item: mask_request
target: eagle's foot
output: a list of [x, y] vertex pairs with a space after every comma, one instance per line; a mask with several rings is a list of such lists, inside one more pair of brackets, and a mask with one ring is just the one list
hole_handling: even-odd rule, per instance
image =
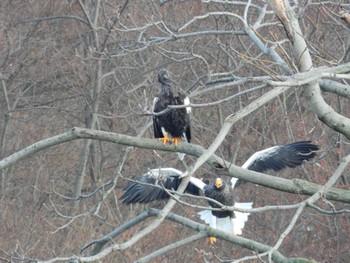
[[216, 242], [216, 238], [214, 237], [209, 237], [210, 244], [212, 245]]
[[177, 146], [182, 140], [183, 139], [179, 137], [175, 137], [172, 139], [172, 143], [176, 144], [174, 145]]
[[163, 141], [163, 143], [165, 146], [167, 142], [170, 142], [170, 140], [167, 133], [166, 133], [164, 137], [163, 138], [159, 138], [159, 140]]

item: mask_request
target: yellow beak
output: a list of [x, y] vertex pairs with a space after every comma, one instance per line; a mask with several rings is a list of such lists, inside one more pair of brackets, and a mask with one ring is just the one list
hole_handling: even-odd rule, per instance
[[215, 182], [215, 186], [218, 188], [221, 188], [223, 184], [222, 179], [218, 178], [217, 178]]

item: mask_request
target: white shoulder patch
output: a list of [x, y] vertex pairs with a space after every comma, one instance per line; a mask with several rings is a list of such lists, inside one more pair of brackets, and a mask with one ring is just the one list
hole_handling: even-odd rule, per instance
[[203, 181], [197, 178], [193, 177], [191, 177], [190, 182], [200, 189], [203, 190], [205, 185], [206, 185]]
[[[250, 214], [251, 213], [246, 213], [235, 211], [234, 210], [235, 218], [233, 218], [233, 229], [234, 235], [240, 235], [242, 234], [242, 230], [244, 227], [244, 226], [248, 219], [248, 217]], [[252, 209], [252, 202], [247, 202], [249, 203], [235, 203], [235, 207], [243, 209]]]
[[241, 167], [247, 169], [253, 162], [261, 158], [267, 157], [272, 154], [277, 150], [279, 146], [275, 146], [268, 148], [254, 153]]
[[231, 189], [234, 189], [235, 185], [238, 180], [238, 178], [232, 177], [230, 181], [231, 181]]
[[[184, 105], [190, 105], [190, 101], [188, 97], [186, 96], [184, 100]], [[191, 113], [191, 107], [186, 107], [186, 110], [188, 114]]]
[[143, 175], [146, 176], [151, 177], [157, 179], [160, 175], [164, 178], [168, 178], [171, 176], [177, 176], [179, 177], [182, 173], [181, 171], [173, 168], [158, 168], [156, 169], [152, 169], [147, 172], [147, 173]]

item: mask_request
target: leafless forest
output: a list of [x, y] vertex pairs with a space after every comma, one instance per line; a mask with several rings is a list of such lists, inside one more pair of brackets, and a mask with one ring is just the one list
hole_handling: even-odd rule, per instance
[[[306, 262], [350, 262], [350, 200], [348, 163], [350, 155], [350, 86], [350, 21], [348, 1], [260, 0], [240, 1], [218, 0], [208, 1], [152, 0], [146, 1], [106, 0], [1, 0], [0, 5], [1, 40], [0, 73], [1, 82], [0, 155], [0, 262], [7, 262]], [[206, 206], [206, 201], [189, 197], [145, 205], [123, 205], [120, 199], [123, 188], [129, 180], [157, 167], [173, 167], [199, 178], [211, 180], [219, 176], [227, 180], [234, 175], [251, 182], [235, 189], [238, 201], [254, 201], [253, 209], [241, 237], [221, 237], [212, 247], [208, 241], [208, 230], [197, 217], [198, 206]], [[165, 146], [153, 137], [151, 109], [154, 96], [159, 92], [157, 74], [161, 68], [166, 68], [178, 86], [188, 93], [192, 104], [192, 144], [181, 143], [177, 148], [170, 144]], [[267, 175], [244, 171], [240, 167], [255, 151], [299, 140], [310, 140], [320, 146], [317, 157], [301, 167]], [[153, 211], [129, 229], [112, 234], [116, 230], [145, 211]], [[203, 226], [200, 231], [186, 224], [192, 220]], [[184, 163], [177, 158], [176, 150], [186, 153]]]

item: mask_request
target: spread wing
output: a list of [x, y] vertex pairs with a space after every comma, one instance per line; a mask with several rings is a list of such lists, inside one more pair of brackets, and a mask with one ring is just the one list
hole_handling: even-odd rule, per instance
[[[181, 176], [182, 172], [173, 168], [163, 168], [159, 169], [154, 169], [143, 175], [136, 178], [136, 180], [129, 183], [123, 190], [124, 192], [121, 198], [123, 202], [127, 204], [134, 203], [148, 203], [156, 200], [160, 200], [167, 199], [170, 197], [166, 191], [159, 187], [155, 187], [155, 185], [161, 186], [162, 184], [164, 188], [171, 190], [177, 190], [182, 180]], [[199, 189], [197, 186], [190, 182], [186, 188], [186, 192], [195, 195], [199, 195]]]
[[[267, 170], [271, 170], [278, 171], [287, 168], [294, 168], [301, 165], [305, 161], [309, 160], [316, 156], [317, 152], [315, 151], [319, 150], [319, 146], [310, 142], [312, 141], [300, 141], [284, 145], [276, 146], [254, 153], [243, 165], [242, 168], [258, 172], [263, 172]], [[239, 179], [237, 183], [237, 178], [232, 178], [231, 182], [234, 186], [235, 181], [237, 186], [246, 182], [245, 180]]]
[[284, 145], [276, 146], [254, 153], [243, 165], [242, 167], [252, 171], [262, 172], [271, 169], [275, 171], [278, 171], [288, 167], [293, 168], [300, 165], [305, 161], [311, 159], [316, 156], [316, 151], [320, 149], [317, 145], [313, 144], [309, 141], [300, 141]]

